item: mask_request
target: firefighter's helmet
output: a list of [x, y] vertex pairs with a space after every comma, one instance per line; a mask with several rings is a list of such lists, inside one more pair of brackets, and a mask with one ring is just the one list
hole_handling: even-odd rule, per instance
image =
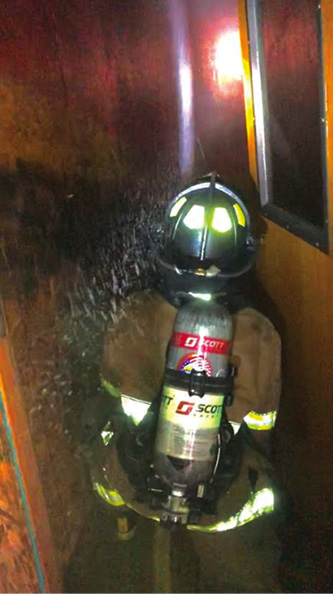
[[179, 285], [180, 291], [184, 286], [184, 280], [189, 286], [189, 290], [203, 289], [210, 292], [216, 292], [228, 279], [237, 277], [248, 271], [254, 262], [256, 254], [256, 243], [250, 232], [250, 220], [248, 212], [243, 202], [235, 192], [225, 186], [215, 174], [210, 174], [180, 193], [171, 203], [168, 209], [163, 248], [160, 259], [160, 265], [165, 276], [172, 277], [172, 282]]

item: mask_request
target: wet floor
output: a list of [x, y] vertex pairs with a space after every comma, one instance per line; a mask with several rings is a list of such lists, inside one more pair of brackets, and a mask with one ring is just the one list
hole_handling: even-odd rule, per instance
[[125, 542], [118, 542], [112, 512], [102, 505], [95, 505], [91, 515], [83, 528], [67, 568], [64, 580], [64, 591], [69, 593], [118, 592], [282, 592], [283, 590], [276, 579], [279, 555], [278, 546], [270, 525], [265, 521], [259, 520], [241, 528], [214, 535], [202, 534], [193, 535], [187, 530], [166, 531], [156, 522], [137, 517], [137, 529], [132, 540]]
[[[182, 534], [175, 535], [161, 528], [158, 523], [137, 516], [137, 528], [134, 536], [130, 541], [121, 542], [117, 540], [114, 517], [111, 511], [102, 505], [96, 504], [91, 515], [82, 531], [65, 574], [64, 585], [64, 592], [90, 593], [95, 592], [191, 592], [196, 591], [197, 572], [198, 564], [190, 548], [184, 542]], [[179, 571], [179, 557], [184, 571]]]
[[316, 536], [310, 531], [306, 531], [302, 519], [294, 512], [284, 517], [266, 516], [234, 530], [215, 534], [194, 534], [187, 530], [178, 529], [171, 532], [164, 529], [156, 522], [137, 516], [137, 529], [132, 540], [123, 543], [117, 540], [114, 510], [96, 497], [91, 514], [83, 527], [65, 573], [64, 582], [64, 593], [117, 592], [173, 592], [177, 593], [230, 592], [332, 592], [330, 530]]
[[152, 552], [153, 530], [154, 526], [150, 523], [140, 522], [134, 538], [127, 542], [117, 542], [115, 526], [111, 515], [96, 507], [83, 530], [65, 575], [64, 588], [66, 592], [88, 593], [93, 592], [153, 592], [153, 571]]

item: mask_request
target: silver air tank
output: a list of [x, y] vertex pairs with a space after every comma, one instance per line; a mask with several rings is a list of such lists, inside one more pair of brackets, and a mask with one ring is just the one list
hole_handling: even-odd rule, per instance
[[225, 395], [219, 387], [218, 377], [222, 380], [228, 375], [229, 358], [232, 336], [232, 321], [228, 310], [220, 304], [194, 299], [181, 307], [177, 314], [168, 350], [162, 398], [160, 407], [154, 454], [154, 469], [164, 483], [170, 487], [172, 492], [184, 495], [190, 489], [208, 481], [212, 477], [218, 450], [218, 437]]

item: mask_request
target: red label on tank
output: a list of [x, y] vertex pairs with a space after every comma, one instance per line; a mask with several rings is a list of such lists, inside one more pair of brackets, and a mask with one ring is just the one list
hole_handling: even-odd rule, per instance
[[171, 345], [175, 347], [198, 351], [206, 353], [214, 353], [223, 355], [228, 353], [231, 345], [231, 341], [217, 338], [207, 337], [201, 337], [198, 335], [188, 334], [186, 333], [174, 332], [171, 341]]
[[177, 409], [176, 410], [176, 414], [189, 415], [192, 411], [194, 407], [194, 403], [187, 402], [185, 401], [181, 401], [178, 405]]

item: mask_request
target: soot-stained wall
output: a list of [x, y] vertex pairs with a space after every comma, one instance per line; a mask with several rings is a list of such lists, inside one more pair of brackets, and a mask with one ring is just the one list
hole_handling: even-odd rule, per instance
[[[103, 332], [116, 319], [118, 302], [129, 290], [149, 284], [159, 238], [154, 233], [166, 203], [181, 185], [178, 165], [179, 121], [175, 64], [170, 35], [170, 3], [166, 0], [69, 0], [13, 0], [0, 6], [0, 260], [1, 288], [9, 334], [19, 372], [22, 393], [43, 487], [60, 568], [68, 561], [84, 517], [91, 503], [89, 481], [77, 456], [77, 445], [72, 431], [83, 404], [96, 387]], [[242, 87], [241, 79], [216, 72], [215, 52], [218, 36], [234, 31], [237, 41], [236, 0], [217, 8], [216, 2], [186, 1], [192, 61], [194, 124], [194, 150], [193, 175], [217, 169], [226, 181], [246, 192], [248, 185]], [[223, 60], [225, 64], [236, 45], [225, 45]]]
[[[172, 95], [173, 88], [168, 79], [169, 52], [165, 37], [166, 22], [163, 4], [137, 2], [106, 2], [102, 1], [40, 2], [15, 0], [0, 7], [0, 262], [1, 288], [10, 342], [18, 370], [23, 400], [41, 479], [60, 573], [68, 560], [91, 502], [91, 488], [84, 465], [77, 456], [77, 445], [73, 431], [85, 397], [92, 394], [98, 380], [91, 370], [98, 368], [99, 342], [104, 327], [110, 320], [110, 294], [118, 298], [133, 271], [134, 259], [130, 243], [135, 244], [135, 225], [118, 218], [116, 224], [109, 214], [97, 215], [98, 209], [114, 203], [128, 213], [130, 202], [135, 221], [139, 226], [143, 215], [138, 213], [148, 196], [141, 186], [149, 187], [149, 172], [166, 153], [171, 152], [175, 127], [169, 125], [174, 116]], [[79, 270], [78, 259], [89, 260], [90, 250], [83, 253], [92, 234], [100, 239], [102, 217], [111, 242], [91, 256], [89, 272]], [[121, 227], [128, 234], [120, 237], [111, 231]], [[103, 297], [95, 302], [96, 292]], [[74, 294], [80, 296], [74, 306]], [[137, 186], [130, 190], [134, 178]], [[119, 192], [125, 185], [128, 192]]]
[[104, 184], [125, 173], [130, 164], [131, 157], [143, 155], [138, 146], [158, 148], [158, 144], [166, 133], [166, 125], [170, 120], [168, 109], [172, 102], [172, 85], [167, 81], [168, 49], [165, 42], [166, 26], [163, 3], [127, 2], [84, 1], [58, 2], [49, 1], [41, 3], [30, 0], [15, 0], [1, 6], [0, 55], [1, 89], [1, 140], [0, 163], [3, 169], [15, 169], [18, 159], [39, 165], [47, 172], [62, 177], [87, 177]]

